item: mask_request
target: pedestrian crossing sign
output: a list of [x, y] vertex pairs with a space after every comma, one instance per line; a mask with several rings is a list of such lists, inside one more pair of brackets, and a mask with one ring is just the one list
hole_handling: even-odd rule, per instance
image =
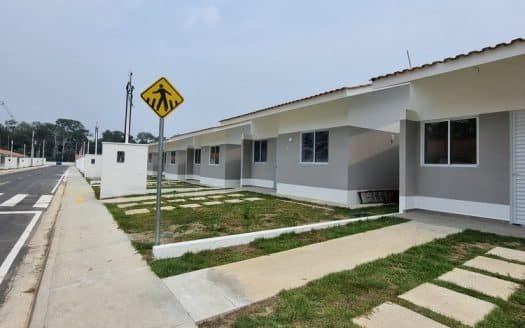
[[184, 99], [181, 95], [166, 78], [162, 77], [141, 93], [141, 97], [148, 105], [160, 118], [164, 118], [173, 111], [181, 104], [183, 103]]

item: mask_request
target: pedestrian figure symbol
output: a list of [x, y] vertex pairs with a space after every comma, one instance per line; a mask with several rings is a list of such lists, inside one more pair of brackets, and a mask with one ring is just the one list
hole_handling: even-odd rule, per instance
[[161, 78], [153, 84], [142, 93], [141, 97], [158, 116], [163, 117], [167, 116], [168, 114], [181, 104], [184, 100], [178, 91], [170, 84], [168, 80], [164, 78]]

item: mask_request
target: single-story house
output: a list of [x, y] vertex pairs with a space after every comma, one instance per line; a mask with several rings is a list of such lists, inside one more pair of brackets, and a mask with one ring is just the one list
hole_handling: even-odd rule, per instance
[[422, 209], [498, 219], [525, 225], [525, 40], [517, 39], [512, 41], [416, 67], [372, 78], [373, 87], [382, 88], [408, 83], [410, 87], [410, 101], [407, 110], [403, 112], [400, 123], [400, 210]]

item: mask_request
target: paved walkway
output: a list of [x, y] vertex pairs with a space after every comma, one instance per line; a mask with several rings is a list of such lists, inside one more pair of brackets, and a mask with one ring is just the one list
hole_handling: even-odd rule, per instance
[[318, 243], [295, 249], [212, 268], [205, 269], [163, 279], [165, 283], [179, 299], [194, 320], [198, 322], [226, 313], [273, 296], [283, 289], [295, 288], [333, 272], [351, 269], [361, 264], [404, 251], [412, 247], [461, 231], [460, 229], [426, 224], [417, 222], [408, 222], [397, 225]]
[[396, 216], [425, 223], [453, 227], [463, 229], [470, 229], [485, 232], [514, 237], [525, 238], [525, 226], [521, 226], [513, 225], [506, 221], [468, 216], [422, 210], [411, 210]]
[[105, 207], [94, 198], [91, 188], [79, 174], [77, 170], [72, 170], [65, 191], [61, 209], [57, 218], [56, 229], [42, 283], [38, 294], [31, 327], [196, 327], [177, 299], [153, 273], [132, 247], [125, 233], [120, 230]]

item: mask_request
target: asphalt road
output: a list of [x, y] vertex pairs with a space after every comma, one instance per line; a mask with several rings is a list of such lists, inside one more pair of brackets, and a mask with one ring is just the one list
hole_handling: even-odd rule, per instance
[[[39, 213], [43, 212], [49, 204], [55, 191], [55, 187], [62, 176], [67, 169], [65, 166], [50, 166], [41, 168], [11, 173], [0, 175], [0, 284], [5, 285], [3, 282], [12, 270], [18, 256], [23, 249], [22, 245], [17, 243], [22, 235], [22, 243], [29, 233], [28, 225], [35, 224]], [[2, 289], [6, 287], [1, 285], [0, 294]]]

